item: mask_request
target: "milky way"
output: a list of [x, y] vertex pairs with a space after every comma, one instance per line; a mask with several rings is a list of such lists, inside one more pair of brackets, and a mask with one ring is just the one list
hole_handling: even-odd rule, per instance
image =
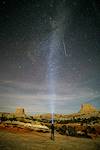
[[48, 1], [44, 0], [20, 0], [22, 1], [16, 0], [12, 2], [5, 0], [1, 0], [0, 3], [0, 71], [0, 111], [14, 112], [17, 106], [25, 107], [26, 111], [32, 113], [37, 112], [41, 113], [54, 111], [52, 112], [65, 113], [78, 112], [79, 108], [82, 103], [91, 103], [98, 108], [100, 107], [100, 84], [99, 80], [100, 68], [100, 46], [99, 42], [100, 28], [100, 22], [99, 20], [100, 16], [99, 5], [97, 1], [93, 0], [52, 0]]

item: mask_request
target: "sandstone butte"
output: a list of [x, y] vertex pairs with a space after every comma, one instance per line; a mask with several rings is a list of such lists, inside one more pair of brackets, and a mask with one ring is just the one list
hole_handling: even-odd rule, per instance
[[24, 108], [22, 108], [18, 107], [15, 112], [16, 113], [14, 113], [16, 117], [25, 117], [26, 116]]
[[96, 112], [96, 108], [90, 104], [88, 103], [84, 104], [81, 105], [80, 113], [84, 114]]

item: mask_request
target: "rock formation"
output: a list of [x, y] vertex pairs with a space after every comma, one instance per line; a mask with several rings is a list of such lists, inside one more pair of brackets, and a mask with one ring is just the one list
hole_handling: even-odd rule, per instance
[[88, 104], [82, 104], [81, 106], [80, 113], [84, 114], [96, 112], [96, 108], [90, 104], [86, 103]]
[[25, 117], [26, 115], [25, 116], [25, 112], [24, 108], [17, 108], [15, 112], [15, 116], [18, 117]]

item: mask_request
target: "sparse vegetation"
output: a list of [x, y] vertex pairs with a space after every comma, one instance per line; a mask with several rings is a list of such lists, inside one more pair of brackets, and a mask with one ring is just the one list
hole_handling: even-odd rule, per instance
[[[96, 112], [95, 110], [95, 112], [84, 114], [79, 113], [67, 115], [57, 114], [54, 115], [55, 130], [61, 134], [63, 135], [70, 136], [91, 137], [89, 136], [92, 134], [99, 135], [100, 133], [100, 112], [98, 111]], [[3, 123], [3, 126], [7, 127], [12, 126], [10, 127], [26, 128], [30, 130], [36, 130], [40, 132], [45, 132], [50, 129], [51, 125], [51, 114], [45, 114], [30, 116], [25, 114], [25, 112], [24, 108], [17, 108], [16, 112], [14, 113], [0, 113], [0, 120], [1, 126]], [[47, 129], [45, 128], [46, 126], [47, 128]], [[85, 110], [86, 112], [86, 109]], [[89, 112], [89, 109], [88, 110]], [[35, 126], [36, 125], [38, 126]]]

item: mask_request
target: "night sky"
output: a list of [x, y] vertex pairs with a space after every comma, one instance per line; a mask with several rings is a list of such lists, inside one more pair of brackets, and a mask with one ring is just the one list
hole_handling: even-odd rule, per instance
[[13, 0], [13, 2], [9, 0], [0, 0], [0, 111], [13, 112], [15, 111], [16, 107], [24, 107], [26, 111], [32, 114], [35, 113], [45, 113], [49, 112], [60, 113], [67, 113], [78, 112], [82, 103], [90, 103], [100, 109], [100, 7], [99, 0]]

